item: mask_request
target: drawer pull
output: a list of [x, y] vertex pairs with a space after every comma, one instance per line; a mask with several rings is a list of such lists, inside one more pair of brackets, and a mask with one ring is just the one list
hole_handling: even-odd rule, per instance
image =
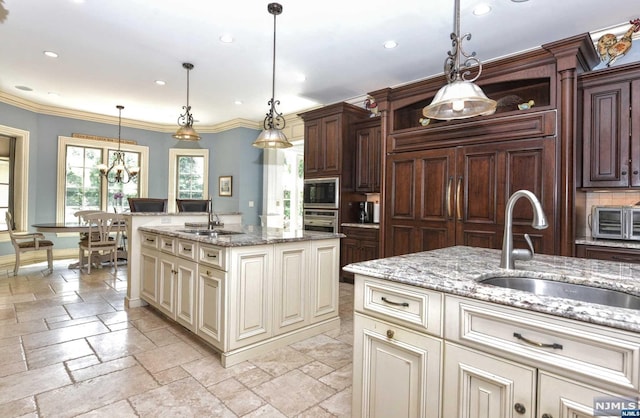
[[210, 258], [216, 259], [217, 258], [217, 254], [211, 254], [207, 253], [207, 257]]
[[187, 252], [191, 252], [191, 247], [183, 247], [183, 251]]
[[165, 247], [171, 248], [172, 246], [172, 244], [170, 243], [165, 243]]
[[391, 305], [406, 307], [410, 306], [409, 305], [409, 303], [405, 302], [396, 302], [388, 300], [387, 298], [383, 296], [381, 299], [382, 301]]
[[386, 331], [386, 333], [387, 337], [391, 339], [392, 338], [394, 337], [394, 331], [390, 329]]
[[562, 350], [563, 346], [562, 345], [557, 343], [547, 344], [542, 343], [538, 342], [528, 339], [520, 334], [521, 333], [513, 333], [513, 336], [520, 340], [524, 341], [526, 343], [537, 347], [546, 348], [558, 349]]
[[146, 240], [145, 238], [146, 242], [155, 242], [155, 239], [146, 238]]
[[516, 403], [514, 406], [514, 410], [519, 414], [523, 414], [526, 413], [526, 409], [525, 406], [520, 403]]
[[553, 418], [552, 415], [545, 413], [543, 415], [542, 413], [542, 418]]

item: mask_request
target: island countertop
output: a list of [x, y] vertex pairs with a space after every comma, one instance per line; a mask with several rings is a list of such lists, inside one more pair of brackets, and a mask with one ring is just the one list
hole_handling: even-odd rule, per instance
[[[341, 238], [345, 236], [340, 233], [331, 233], [300, 230], [286, 230], [279, 228], [262, 227], [250, 225], [246, 226], [239, 224], [231, 224], [223, 226], [213, 228], [222, 231], [217, 237], [203, 236], [190, 232], [183, 232], [186, 230], [196, 230], [204, 228], [195, 228], [182, 225], [170, 225], [164, 226], [156, 225], [139, 227], [140, 231], [175, 237], [224, 247], [230, 247], [253, 246], [257, 245], [281, 243], [295, 241], [305, 241]], [[225, 234], [224, 232], [231, 232], [231, 234]]]
[[622, 263], [598, 260], [536, 254], [531, 261], [517, 261], [515, 270], [499, 269], [501, 250], [457, 246], [442, 249], [356, 263], [345, 266], [344, 270], [354, 273], [485, 301], [524, 309], [640, 333], [640, 310], [613, 307], [563, 298], [537, 295], [527, 292], [482, 284], [478, 281], [497, 274], [504, 276], [526, 276], [622, 291], [640, 297], [640, 264]]

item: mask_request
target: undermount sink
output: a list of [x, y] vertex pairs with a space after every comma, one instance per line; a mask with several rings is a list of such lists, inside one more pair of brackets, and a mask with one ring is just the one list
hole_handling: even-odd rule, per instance
[[231, 235], [241, 234], [243, 233], [234, 231], [217, 229], [212, 230], [192, 229], [190, 230], [180, 230], [179, 232], [194, 234], [200, 236], [205, 236], [214, 237], [222, 235]]
[[479, 283], [500, 287], [524, 291], [533, 293], [537, 295], [559, 297], [585, 302], [630, 309], [640, 309], [640, 297], [614, 290], [575, 284], [538, 278], [526, 277], [511, 277], [494, 276], [479, 280]]

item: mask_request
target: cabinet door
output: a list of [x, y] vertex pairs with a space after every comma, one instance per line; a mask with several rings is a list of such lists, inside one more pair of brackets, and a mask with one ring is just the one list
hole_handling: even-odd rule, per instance
[[321, 127], [320, 120], [313, 120], [309, 121], [305, 121], [304, 156], [304, 164], [305, 176], [310, 175], [317, 175], [321, 169], [320, 164], [320, 154], [319, 156], [320, 147]]
[[368, 192], [379, 192], [380, 175], [381, 127], [376, 127], [371, 127], [358, 129], [355, 134], [356, 144], [356, 182], [355, 187], [357, 191]]
[[265, 339], [272, 336], [273, 299], [272, 294], [272, 265], [273, 251], [272, 246], [233, 247], [230, 254], [231, 262], [228, 285], [229, 291], [229, 348], [233, 349]]
[[601, 410], [597, 415], [596, 402], [600, 397], [603, 401], [630, 400], [637, 401], [637, 394], [626, 396], [609, 392], [583, 384], [542, 371], [539, 372], [538, 394], [538, 416], [544, 417], [563, 418], [582, 418], [598, 416], [620, 416], [620, 412], [610, 413], [605, 413]]
[[315, 240], [311, 241], [311, 261], [309, 281], [311, 287], [310, 292], [310, 318], [313, 323], [324, 319], [334, 318], [338, 314], [339, 294], [339, 268], [340, 256], [339, 252], [340, 244], [340, 239], [329, 239], [327, 240]]
[[143, 247], [141, 251], [141, 295], [144, 299], [146, 301], [152, 305], [157, 306], [158, 288], [157, 286], [158, 282], [156, 278], [158, 261], [158, 254], [157, 250], [150, 250]]
[[161, 253], [158, 263], [158, 273], [157, 277], [158, 283], [158, 308], [170, 318], [175, 320], [175, 283], [174, 274], [176, 270], [176, 260], [175, 256], [166, 255]]
[[319, 154], [321, 162], [322, 175], [336, 175], [340, 174], [342, 165], [342, 132], [341, 115], [332, 115], [321, 118], [320, 150]]
[[443, 399], [443, 417], [472, 418], [510, 418], [514, 417], [523, 418], [533, 418], [535, 413], [536, 369], [449, 343], [445, 343], [444, 354], [444, 376], [443, 393], [447, 395]]
[[576, 256], [582, 258], [587, 258], [610, 261], [634, 263], [640, 263], [640, 251], [632, 249], [607, 247], [588, 246], [584, 245], [576, 245]]
[[583, 187], [625, 187], [629, 186], [630, 134], [629, 116], [630, 98], [630, 85], [627, 81], [605, 85], [583, 88]]
[[198, 274], [198, 308], [197, 333], [199, 336], [219, 349], [225, 351], [223, 344], [224, 338], [224, 317], [225, 307], [224, 303], [225, 281], [225, 272], [210, 267], [200, 266]]
[[175, 308], [176, 312], [176, 321], [192, 331], [196, 332], [196, 315], [195, 311], [196, 293], [197, 263], [178, 258], [176, 265], [176, 272], [175, 276], [176, 288]]
[[310, 274], [308, 261], [310, 244], [306, 242], [298, 242], [276, 245], [274, 251], [274, 334], [279, 334], [299, 328], [308, 324], [309, 320], [308, 308], [309, 294], [307, 283]]
[[[442, 344], [440, 339], [411, 331], [402, 327], [356, 313], [354, 317], [354, 335], [359, 336], [354, 342], [352, 417], [386, 418], [391, 417], [407, 417], [436, 418], [440, 416], [440, 367]], [[446, 417], [459, 416], [443, 414]], [[447, 393], [445, 400], [452, 396]]]

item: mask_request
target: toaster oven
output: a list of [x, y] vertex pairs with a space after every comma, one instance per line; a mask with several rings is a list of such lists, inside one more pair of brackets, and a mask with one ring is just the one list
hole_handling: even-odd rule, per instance
[[640, 206], [593, 206], [591, 217], [591, 229], [593, 238], [599, 238], [625, 240], [640, 240]]

